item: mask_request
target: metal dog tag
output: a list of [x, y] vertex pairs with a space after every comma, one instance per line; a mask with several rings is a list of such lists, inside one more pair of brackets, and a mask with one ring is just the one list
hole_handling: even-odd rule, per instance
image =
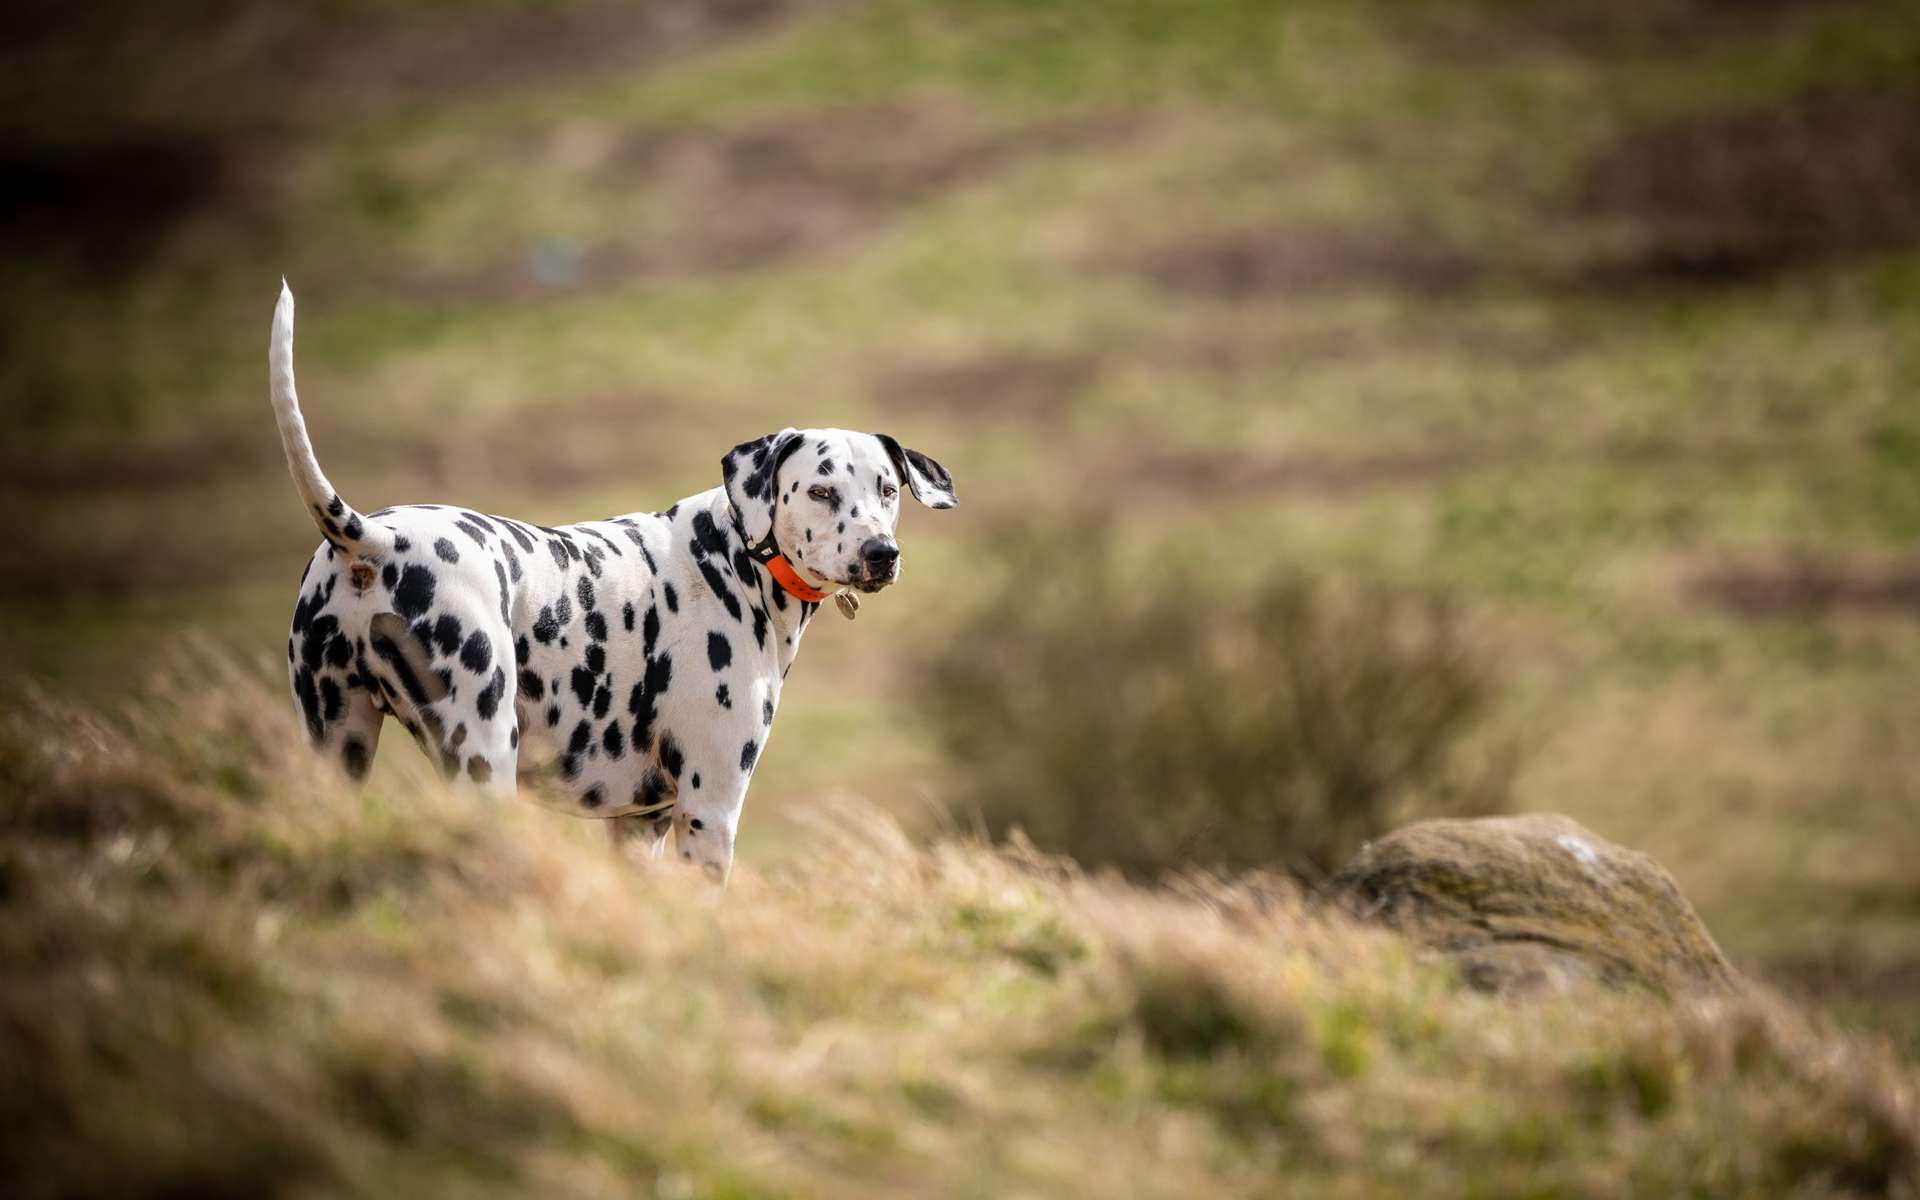
[[854, 620], [860, 607], [860, 601], [856, 594], [844, 590], [835, 593], [835, 601], [842, 615], [849, 621]]

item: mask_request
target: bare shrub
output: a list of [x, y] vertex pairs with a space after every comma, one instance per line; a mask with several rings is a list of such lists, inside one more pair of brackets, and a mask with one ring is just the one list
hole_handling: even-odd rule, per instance
[[1512, 754], [1482, 734], [1494, 695], [1491, 676], [1461, 636], [1453, 607], [1441, 598], [1400, 594], [1374, 584], [1315, 584], [1281, 570], [1240, 588], [1224, 584], [1205, 568], [1168, 569], [1164, 555], [1150, 571], [1128, 572], [1105, 534], [1076, 530], [1020, 537], [998, 556], [1005, 574], [926, 664], [925, 714], [951, 758], [960, 801], [998, 837], [1017, 827], [1046, 849], [1140, 876], [1190, 864], [1234, 870], [1275, 866], [1311, 879], [1335, 869], [1366, 840], [1412, 817], [1492, 812], [1505, 807]]

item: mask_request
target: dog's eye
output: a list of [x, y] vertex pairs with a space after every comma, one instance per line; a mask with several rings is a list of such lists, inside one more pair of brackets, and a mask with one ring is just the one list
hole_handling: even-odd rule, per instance
[[883, 497], [889, 501], [896, 497], [898, 493], [898, 487], [888, 482], [883, 488], [882, 493]]
[[809, 496], [814, 499], [820, 501], [826, 501], [830, 499], [832, 494], [831, 489], [824, 485], [815, 485], [809, 489]]

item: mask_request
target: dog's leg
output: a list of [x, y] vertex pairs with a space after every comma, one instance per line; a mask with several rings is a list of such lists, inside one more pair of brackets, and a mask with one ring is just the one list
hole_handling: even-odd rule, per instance
[[628, 857], [627, 844], [638, 841], [644, 862], [653, 863], [660, 858], [666, 839], [667, 825], [655, 815], [614, 817], [605, 821], [610, 847], [616, 855], [623, 858]]
[[314, 748], [339, 765], [352, 780], [359, 783], [367, 777], [379, 744], [384, 715], [364, 687], [346, 684], [346, 672], [323, 670], [317, 673], [296, 666], [290, 674], [297, 711], [304, 721]]

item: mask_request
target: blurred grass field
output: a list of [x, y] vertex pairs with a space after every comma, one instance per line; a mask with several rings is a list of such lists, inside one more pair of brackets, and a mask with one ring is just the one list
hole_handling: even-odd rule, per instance
[[300, 296], [300, 384], [321, 460], [356, 505], [445, 500], [551, 523], [654, 507], [714, 483], [722, 449], [787, 423], [888, 430], [953, 469], [964, 506], [905, 518], [906, 582], [809, 639], [744, 823], [747, 857], [784, 853], [778, 819], [863, 773], [876, 803], [923, 829], [951, 798], [934, 730], [912, 716], [923, 657], [966, 612], [1008, 533], [1098, 516], [1143, 547], [1185, 547], [1139, 570], [1186, 573], [1197, 601], [1246, 587], [1269, 566], [1448, 593], [1506, 684], [1498, 721], [1529, 748], [1512, 789], [1519, 807], [1558, 810], [1667, 864], [1737, 963], [1920, 1056], [1920, 556], [1920, 7], [1891, 0], [1518, 5], [1138, 0], [399, 4], [200, 2], [177, 7], [20, 5], [0, 46], [0, 119], [15, 184], [0, 291], [2, 669], [96, 703], [127, 696], [182, 630], [205, 630], [273, 677], [298, 570], [315, 539], [288, 485], [263, 393], [266, 321], [283, 273]]

